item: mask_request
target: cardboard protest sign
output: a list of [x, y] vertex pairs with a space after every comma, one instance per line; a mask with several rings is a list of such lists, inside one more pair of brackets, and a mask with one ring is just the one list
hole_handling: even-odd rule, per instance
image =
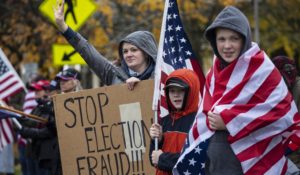
[[143, 174], [148, 175], [155, 174], [155, 170], [151, 165], [148, 157], [150, 144], [150, 138], [149, 131], [154, 115], [151, 107], [153, 94], [153, 80], [146, 80], [138, 83], [133, 91], [128, 90], [126, 84], [112, 86], [59, 95], [54, 97], [54, 104], [56, 119], [63, 174], [81, 175], [94, 174], [100, 175]]

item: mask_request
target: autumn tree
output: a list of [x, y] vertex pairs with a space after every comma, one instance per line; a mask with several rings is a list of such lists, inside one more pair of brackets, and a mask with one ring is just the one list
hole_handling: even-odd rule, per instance
[[38, 9], [40, 2], [32, 0], [20, 0], [17, 1], [9, 0], [1, 2], [0, 9], [1, 13], [0, 14], [0, 46], [8, 57], [18, 72], [21, 64], [31, 62], [36, 62], [42, 70], [46, 70], [45, 74], [49, 73], [48, 69], [51, 61], [51, 44], [54, 42], [57, 35], [56, 29], [54, 27], [46, 18], [42, 16]]
[[[56, 43], [63, 44], [67, 43], [52, 23], [45, 17], [41, 13], [38, 9], [43, 0], [6, 0], [0, 4], [0, 46], [5, 52], [17, 70], [21, 64], [29, 62], [37, 62], [42, 70], [46, 74], [50, 74], [58, 70], [52, 64], [52, 51], [51, 46]], [[91, 18], [88, 19], [79, 32], [104, 55], [111, 60], [118, 58], [118, 44], [121, 38], [136, 30], [148, 30], [154, 33], [157, 42], [159, 40], [164, 4], [164, 0], [94, 0], [98, 8]], [[297, 9], [300, 5], [300, 0], [289, 1], [269, 0], [259, 0], [260, 46], [270, 55], [278, 53], [278, 50], [287, 55], [299, 59], [299, 22], [300, 16], [297, 12]], [[221, 10], [227, 5], [234, 5], [241, 9], [249, 19], [252, 30], [255, 28], [255, 22], [253, 16], [253, 0], [178, 0], [179, 10], [184, 27], [200, 63], [205, 67], [210, 67], [212, 52], [208, 43], [203, 37], [204, 32], [207, 27]]]

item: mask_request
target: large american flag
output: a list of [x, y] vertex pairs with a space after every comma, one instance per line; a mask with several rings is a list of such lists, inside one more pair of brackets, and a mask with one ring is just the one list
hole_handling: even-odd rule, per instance
[[[0, 100], [4, 100], [16, 93], [24, 89], [25, 90], [26, 89], [23, 82], [22, 81], [8, 60], [1, 48], [0, 49]], [[4, 146], [8, 144], [13, 142], [13, 134], [12, 123], [10, 118], [1, 119], [1, 116], [0, 119], [0, 150], [2, 150]]]
[[271, 175], [278, 174], [285, 174], [287, 169], [287, 160], [284, 154], [290, 139], [299, 144], [299, 127], [300, 117], [293, 99], [286, 86], [284, 81], [279, 72], [265, 53], [261, 51], [257, 44], [253, 43], [250, 49], [234, 62], [221, 71], [217, 68], [221, 61], [215, 57], [213, 67], [208, 73], [202, 101], [195, 121], [189, 133], [188, 140], [189, 147], [186, 148], [180, 157], [173, 171], [174, 174], [200, 174], [205, 166], [202, 162], [196, 162], [192, 165], [188, 162], [199, 155], [195, 154], [195, 149], [201, 149], [201, 152], [206, 153], [206, 147], [201, 148], [201, 144], [207, 142], [214, 132], [209, 129], [207, 125], [207, 115], [208, 111], [220, 114], [230, 134], [228, 140], [235, 154], [241, 163], [244, 174], [248, 175], [259, 174], [267, 174]]
[[199, 64], [196, 59], [195, 55], [192, 49], [191, 45], [183, 28], [179, 13], [177, 2], [176, 0], [166, 0], [165, 5], [164, 14], [162, 23], [160, 39], [157, 59], [155, 71], [155, 83], [153, 103], [153, 110], [160, 110], [160, 117], [165, 117], [168, 113], [165, 96], [163, 90], [166, 77], [173, 71], [177, 69], [184, 68], [190, 69], [195, 71], [198, 75], [200, 82], [200, 89], [203, 89], [205, 78], [203, 74], [202, 70]]

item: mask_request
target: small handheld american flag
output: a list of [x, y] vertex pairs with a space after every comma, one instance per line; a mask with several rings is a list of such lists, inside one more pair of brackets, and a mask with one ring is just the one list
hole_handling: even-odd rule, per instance
[[10, 96], [24, 89], [25, 91], [25, 87], [23, 82], [18, 75], [15, 70], [10, 63], [4, 53], [0, 47], [0, 99], [5, 99]]

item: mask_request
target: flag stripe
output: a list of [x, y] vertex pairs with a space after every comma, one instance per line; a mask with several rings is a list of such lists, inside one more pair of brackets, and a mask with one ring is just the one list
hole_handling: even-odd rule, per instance
[[23, 111], [28, 114], [32, 112], [31, 111], [37, 106], [37, 103], [35, 99], [35, 92], [33, 91], [29, 92], [25, 95], [25, 98], [23, 106]]
[[[266, 127], [267, 123], [266, 125], [263, 121], [267, 121], [266, 120], [275, 122], [277, 120], [282, 117], [284, 117], [288, 111], [282, 110], [277, 110], [279, 109], [277, 108], [282, 109], [290, 110], [291, 106], [286, 104], [289, 104], [285, 101], [291, 101], [292, 99], [290, 95], [287, 95], [285, 99], [283, 100], [273, 108], [267, 113], [263, 115], [259, 116], [257, 113], [258, 117], [253, 119], [247, 126], [248, 127], [243, 129], [233, 137], [230, 137], [229, 141], [233, 144], [234, 140], [238, 140], [245, 136], [247, 136], [247, 133], [257, 130], [260, 128]], [[245, 113], [245, 115], [249, 115], [247, 114]], [[225, 111], [224, 112], [225, 114]]]
[[[281, 80], [279, 86], [277, 86], [275, 90], [270, 92], [271, 93], [263, 103], [259, 103], [245, 113], [240, 113], [239, 117], [234, 118], [226, 125], [229, 130], [231, 135], [234, 136], [247, 125], [251, 122], [258, 116], [261, 116], [265, 114], [275, 107], [279, 101], [279, 100], [284, 99], [287, 94], [287, 90], [284, 84], [284, 80]], [[241, 117], [243, 120], [246, 116], [248, 120], [244, 119], [242, 124], [239, 121]], [[264, 98], [261, 95], [260, 98]], [[235, 125], [238, 124], [239, 123], [239, 125]], [[246, 106], [248, 105], [243, 105]]]
[[0, 151], [2, 150], [4, 146], [13, 142], [13, 133], [12, 124], [10, 119], [1, 119], [0, 122]]
[[[258, 77], [256, 76], [255, 71], [260, 67], [263, 62], [262, 58], [259, 60], [255, 60], [255, 61], [251, 60], [248, 64], [242, 61], [237, 63], [237, 64], [230, 77], [231, 77], [229, 81], [227, 86], [228, 88], [233, 87], [235, 87], [235, 93], [229, 93], [221, 99], [218, 103], [218, 107], [215, 108], [215, 111], [221, 111], [229, 105], [233, 106], [233, 104], [238, 104], [241, 102], [237, 100], [241, 98], [237, 98], [240, 96], [243, 96], [242, 100], [243, 99], [245, 99], [245, 101], [248, 101], [254, 93], [252, 92], [254, 92], [256, 88], [260, 88], [258, 84], [256, 87], [250, 86], [246, 83], [249, 81], [256, 81], [252, 79], [258, 78], [262, 79], [265, 78], [260, 76]], [[231, 120], [228, 120], [232, 118], [228, 118], [224, 117], [224, 121], [226, 124]], [[238, 74], [237, 72], [242, 70], [246, 70], [242, 73]], [[241, 82], [243, 83], [238, 83]]]
[[[266, 166], [256, 166], [254, 165], [248, 170], [246, 175], [259, 174], [263, 174], [267, 172], [270, 168], [283, 158], [285, 160], [284, 154], [284, 150], [281, 143], [281, 140], [279, 139], [272, 149], [267, 152], [269, 153], [264, 154], [262, 158], [254, 164], [262, 165], [262, 164]], [[284, 164], [281, 164], [277, 166], [272, 167], [274, 168], [273, 171], [275, 170], [276, 174], [282, 170]], [[278, 139], [277, 137], [276, 139]], [[277, 154], [274, 154], [275, 153]]]
[[[234, 119], [237, 115], [239, 113], [244, 113], [248, 111], [252, 108], [253, 108], [255, 103], [261, 103], [265, 102], [266, 97], [270, 95], [270, 92], [272, 92], [276, 87], [275, 85], [270, 87], [270, 91], [267, 92], [266, 90], [265, 92], [266, 87], [270, 86], [269, 82], [271, 78], [277, 75], [277, 74], [275, 70], [275, 68], [272, 73], [267, 77], [264, 77], [260, 76], [261, 79], [267, 79], [261, 84], [255, 84], [255, 85], [251, 87], [251, 86], [244, 87], [240, 94], [244, 96], [242, 97], [246, 99], [246, 100], [250, 98], [249, 102], [246, 104], [249, 104], [241, 109], [240, 108], [238, 105], [236, 107], [232, 107], [230, 110], [237, 113], [231, 113], [229, 114], [224, 111], [222, 114], [224, 121], [226, 124], [230, 122], [230, 120]], [[278, 80], [274, 80], [274, 84], [278, 84], [281, 80], [280, 79]], [[235, 100], [234, 103], [236, 104], [238, 104], [241, 103]], [[220, 111], [224, 110], [221, 108], [217, 110]], [[260, 94], [260, 96], [256, 96], [255, 94]], [[235, 109], [240, 109], [240, 111], [238, 111]], [[269, 75], [267, 74], [262, 74], [265, 75]]]

